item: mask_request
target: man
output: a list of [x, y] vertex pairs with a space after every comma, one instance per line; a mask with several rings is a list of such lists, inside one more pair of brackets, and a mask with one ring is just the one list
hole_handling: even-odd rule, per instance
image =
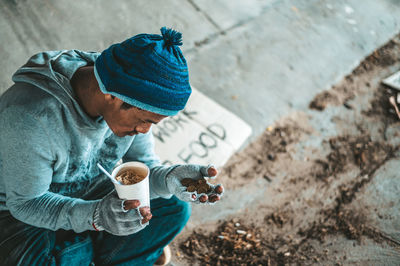
[[[216, 177], [217, 171], [213, 166], [186, 165], [162, 166], [154, 153], [151, 126], [183, 109], [191, 93], [186, 62], [179, 47], [182, 43], [180, 33], [164, 27], [161, 31], [162, 35], [140, 34], [120, 43], [111, 46], [100, 54], [75, 50], [46, 52], [35, 55], [13, 75], [14, 85], [0, 97], [0, 262], [5, 265], [88, 265], [93, 262], [97, 265], [117, 264], [122, 265], [164, 265], [168, 260], [168, 243], [182, 230], [190, 215], [189, 202], [206, 204], [218, 201], [222, 195], [222, 186], [208, 193], [187, 192], [180, 182], [184, 178], [198, 179]], [[110, 180], [95, 167], [98, 162], [110, 172], [121, 161], [143, 161], [150, 169], [150, 206], [139, 207], [140, 201], [119, 199]]]

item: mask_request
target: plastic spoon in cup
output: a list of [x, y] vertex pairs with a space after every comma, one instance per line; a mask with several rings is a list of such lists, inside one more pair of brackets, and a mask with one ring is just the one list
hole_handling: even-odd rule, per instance
[[119, 184], [119, 182], [114, 179], [99, 163], [97, 163], [98, 168], [111, 179], [112, 182], [116, 184]]

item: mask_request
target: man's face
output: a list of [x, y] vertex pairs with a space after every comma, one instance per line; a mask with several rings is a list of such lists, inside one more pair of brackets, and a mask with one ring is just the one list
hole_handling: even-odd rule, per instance
[[141, 133], [143, 134], [148, 132], [153, 124], [156, 124], [166, 117], [162, 115], [157, 114], [134, 107], [126, 109], [122, 108], [121, 107], [123, 103], [120, 99], [115, 98], [116, 103], [112, 104], [103, 114], [103, 116], [109, 127], [113, 132], [113, 133], [119, 137], [132, 136]]

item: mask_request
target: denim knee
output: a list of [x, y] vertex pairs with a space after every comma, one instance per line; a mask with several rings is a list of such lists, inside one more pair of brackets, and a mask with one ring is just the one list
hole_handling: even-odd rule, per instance
[[182, 201], [177, 199], [176, 208], [177, 212], [176, 216], [177, 222], [182, 228], [185, 226], [191, 215], [191, 207], [190, 203]]

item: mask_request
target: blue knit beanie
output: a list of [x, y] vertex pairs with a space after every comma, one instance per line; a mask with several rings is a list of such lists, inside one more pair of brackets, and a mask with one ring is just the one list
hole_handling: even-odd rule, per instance
[[140, 34], [126, 40], [126, 41], [112, 45], [107, 49], [102, 52], [95, 62], [95, 75], [102, 93], [110, 94], [133, 106], [155, 113], [167, 116], [175, 115], [184, 108], [191, 93], [191, 87], [189, 83], [188, 69], [186, 61], [179, 47], [182, 45], [182, 34], [176, 31], [163, 27], [161, 30], [162, 35], [152, 34]]

